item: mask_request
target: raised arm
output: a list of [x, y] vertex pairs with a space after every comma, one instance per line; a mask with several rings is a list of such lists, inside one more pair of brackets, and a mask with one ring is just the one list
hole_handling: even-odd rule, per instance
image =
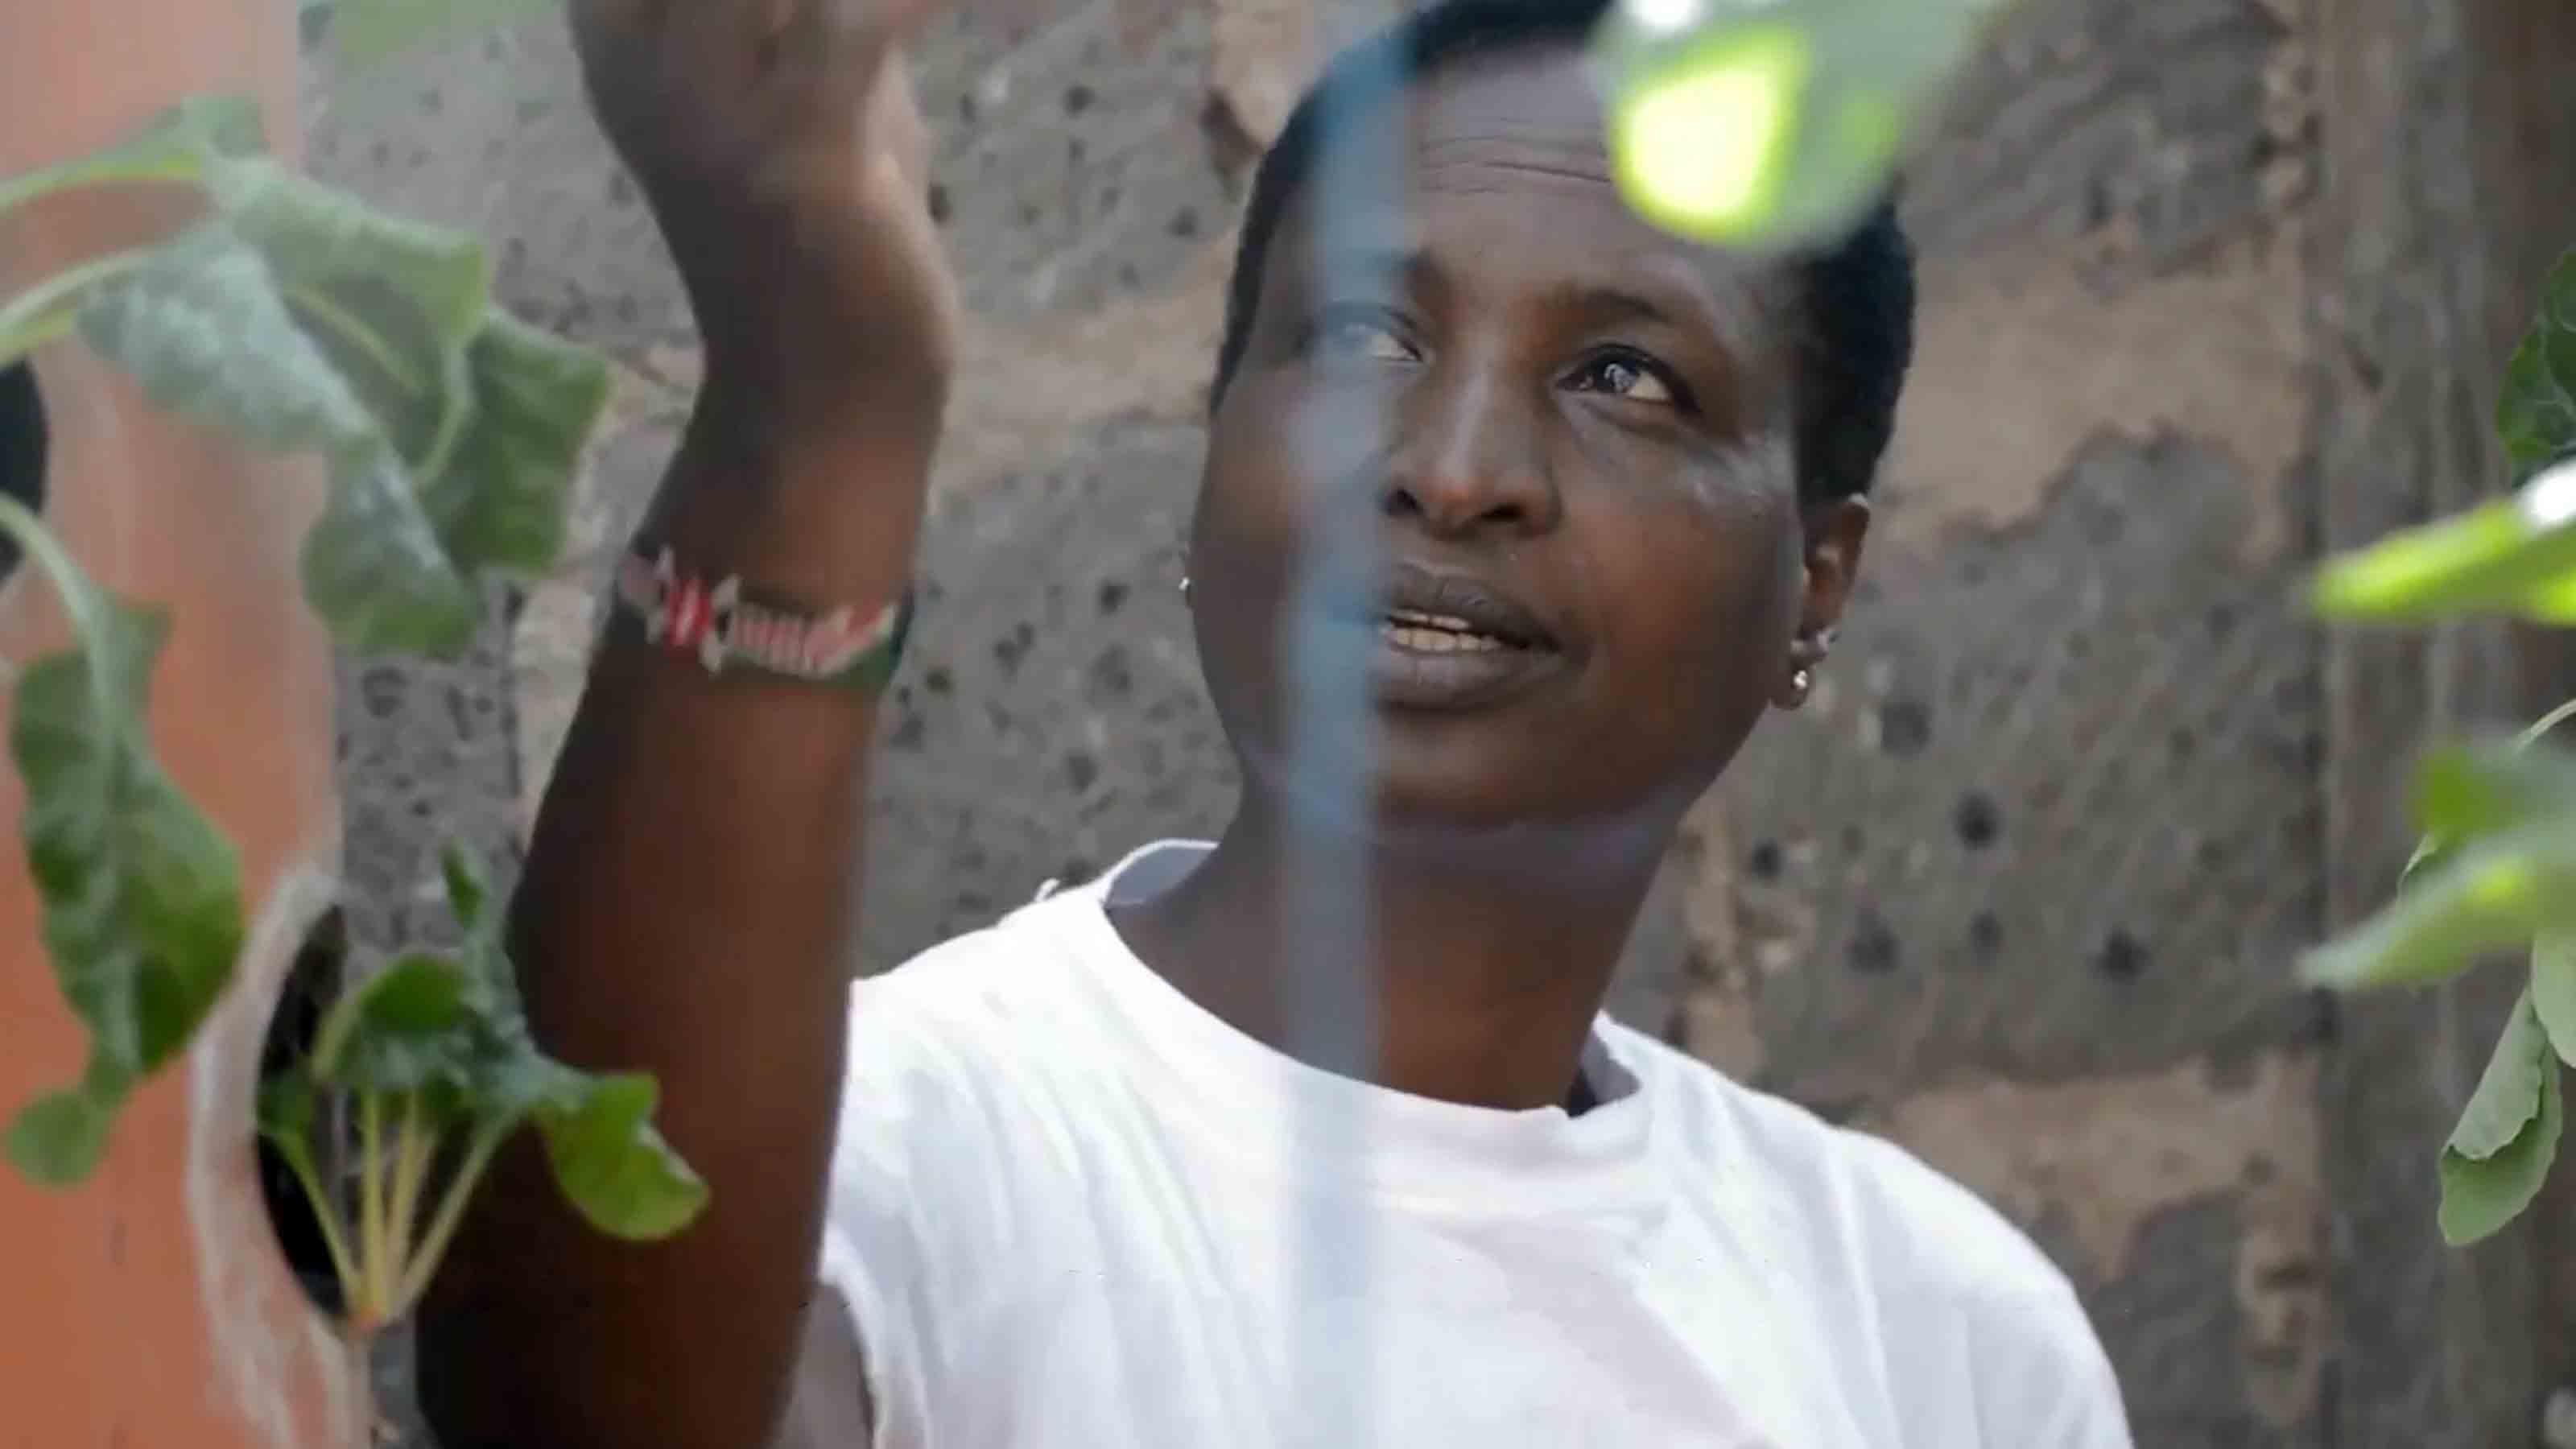
[[[497, 1167], [422, 1316], [420, 1391], [445, 1449], [759, 1449], [779, 1414], [812, 1281], [844, 1044], [845, 988], [873, 701], [858, 692], [709, 675], [622, 624], [598, 658], [543, 806], [513, 917], [514, 948], [537, 1035], [554, 1052], [586, 1067], [650, 1069], [662, 1080], [662, 1129], [714, 1189], [708, 1212], [672, 1242], [641, 1248], [596, 1236], [561, 1204], [527, 1141]], [[847, 602], [866, 614], [897, 597], [907, 578], [948, 376], [954, 301], [924, 202], [921, 136], [896, 46], [932, 0], [575, 0], [575, 26], [595, 108], [651, 201], [688, 286], [707, 347], [707, 380], [685, 440], [644, 526], [642, 541], [709, 580], [729, 575], [817, 610]]]

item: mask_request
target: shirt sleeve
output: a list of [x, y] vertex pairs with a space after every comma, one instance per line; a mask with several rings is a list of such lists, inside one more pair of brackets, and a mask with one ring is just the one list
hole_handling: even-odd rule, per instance
[[788, 1412], [771, 1449], [867, 1449], [874, 1443], [874, 1414], [855, 1314], [841, 1290], [828, 1281], [819, 1283], [808, 1317], [795, 1369]]
[[2115, 1372], [2071, 1286], [2057, 1280], [1999, 1296], [1978, 1306], [1974, 1366], [1980, 1449], [2135, 1449]]

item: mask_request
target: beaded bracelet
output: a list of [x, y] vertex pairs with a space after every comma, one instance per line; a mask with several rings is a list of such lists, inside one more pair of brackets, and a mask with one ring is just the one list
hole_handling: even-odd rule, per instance
[[616, 602], [640, 621], [647, 643], [696, 660], [712, 675], [739, 673], [872, 693], [882, 688], [894, 671], [908, 637], [914, 611], [914, 594], [908, 586], [895, 600], [864, 620], [855, 606], [846, 605], [818, 614], [787, 601], [755, 594], [732, 575], [713, 583], [680, 571], [674, 552], [665, 546], [658, 554], [631, 553], [620, 561], [615, 584]]

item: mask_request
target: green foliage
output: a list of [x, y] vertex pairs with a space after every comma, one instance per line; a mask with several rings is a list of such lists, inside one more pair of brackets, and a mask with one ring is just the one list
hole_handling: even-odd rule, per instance
[[2507, 365], [2499, 414], [2499, 431], [2510, 461], [2522, 477], [2576, 455], [2576, 248], [2564, 253], [2544, 281], [2538, 319]]
[[2564, 1116], [2558, 1062], [2528, 994], [2516, 1004], [2481, 1079], [2441, 1155], [2438, 1168], [2442, 1194], [2438, 1223], [2447, 1241], [2459, 1246], [2490, 1235], [2519, 1214], [2539, 1191], [2554, 1157]]
[[2569, 250], [2546, 277], [2539, 314], [2507, 366], [2497, 416], [2498, 433], [2521, 486], [2516, 497], [2400, 533], [2329, 563], [2316, 580], [2312, 601], [2326, 617], [2362, 622], [2421, 622], [2472, 614], [2504, 615], [2549, 624], [2576, 624], [2576, 250]]
[[[331, 496], [301, 550], [304, 597], [350, 650], [454, 656], [472, 641], [486, 580], [542, 572], [562, 548], [569, 481], [609, 394], [601, 361], [494, 308], [483, 249], [472, 238], [391, 218], [260, 156], [256, 110], [244, 101], [188, 101], [103, 153], [0, 182], [0, 210], [80, 185], [193, 184], [208, 201], [205, 217], [166, 242], [74, 266], [0, 305], [0, 363], [73, 333], [164, 408], [272, 449], [317, 454], [330, 469]], [[399, 1317], [418, 1298], [493, 1153], [519, 1126], [534, 1123], [565, 1195], [603, 1232], [644, 1239], [679, 1231], [703, 1207], [707, 1190], [650, 1125], [656, 1093], [650, 1077], [584, 1074], [541, 1054], [527, 1028], [484, 885], [467, 860], [450, 852], [445, 879], [467, 943], [456, 956], [410, 955], [338, 998], [306, 1059], [261, 1087], [259, 1125], [314, 1203], [360, 1332]], [[96, 588], [28, 511], [0, 498], [0, 525], [48, 575], [72, 622], [72, 647], [28, 665], [17, 678], [9, 742], [28, 797], [24, 831], [50, 957], [92, 1047], [82, 1079], [23, 1108], [7, 1134], [10, 1159], [30, 1180], [68, 1187], [95, 1170], [125, 1095], [182, 1049], [228, 983], [243, 938], [240, 875], [231, 848], [152, 759], [145, 723], [149, 674], [169, 628], [161, 613]], [[450, 4], [340, 1], [343, 43], [418, 39], [408, 26], [453, 15]], [[356, 1202], [327, 1167], [337, 1135], [325, 1102], [351, 1103], [359, 1122]]]
[[516, 322], [490, 305], [488, 261], [473, 238], [392, 218], [242, 148], [255, 117], [239, 107], [192, 102], [157, 120], [103, 163], [74, 163], [0, 189], [22, 201], [105, 175], [197, 184], [210, 200], [209, 217], [166, 244], [66, 273], [0, 309], [0, 361], [75, 328], [96, 351], [130, 373], [157, 404], [275, 448], [317, 451], [328, 461], [333, 482], [326, 512], [306, 541], [302, 567], [306, 599], [352, 651], [454, 657], [469, 644], [479, 620], [480, 581], [488, 574], [528, 574], [549, 562], [563, 537], [565, 497], [580, 447], [607, 402], [607, 371], [595, 357]]
[[2576, 932], [2554, 927], [2538, 932], [2533, 943], [2530, 997], [2534, 1011], [2561, 1060], [2576, 1065]]
[[74, 644], [27, 666], [16, 681], [9, 747], [27, 794], [22, 831], [42, 912], [42, 935], [65, 996], [90, 1036], [90, 1060], [80, 1083], [48, 1095], [21, 1113], [7, 1134], [9, 1159], [29, 1177], [49, 1183], [76, 1182], [95, 1166], [115, 1110], [133, 1085], [179, 1052], [228, 982], [242, 937], [239, 871], [229, 844], [173, 786], [151, 753], [145, 721], [149, 673], [168, 629], [164, 617], [95, 586], [20, 504], [0, 497], [0, 525], [51, 580], [73, 625]]
[[[307, 1186], [333, 1240], [359, 1246], [336, 1256], [354, 1323], [368, 1328], [403, 1316], [423, 1290], [493, 1152], [519, 1125], [534, 1120], [560, 1189], [590, 1223], [614, 1236], [647, 1240], [679, 1231], [703, 1208], [708, 1190], [651, 1126], [655, 1087], [649, 1076], [586, 1074], [545, 1056], [531, 1042], [480, 873], [453, 848], [443, 858], [451, 905], [468, 932], [457, 955], [412, 954], [339, 999], [325, 1018], [306, 1059], [262, 1097], [261, 1129], [292, 1161], [312, 1162], [318, 1121], [311, 1106], [324, 1092], [340, 1092], [357, 1103], [362, 1123], [356, 1222], [341, 1197]], [[436, 1163], [456, 1164], [434, 1185]]]
[[182, 99], [124, 141], [92, 154], [0, 181], [0, 212], [54, 191], [101, 184], [193, 180], [211, 157], [255, 154], [266, 147], [256, 103], [245, 97], [225, 96]]
[[2535, 730], [2508, 744], [2442, 746], [2430, 751], [2418, 770], [2416, 809], [2424, 840], [2395, 900], [2341, 938], [2309, 953], [2301, 968], [2310, 983], [2340, 989], [2429, 984], [2449, 977], [2496, 953], [2525, 949], [2531, 959], [2529, 984], [2439, 1164], [2442, 1232], [2457, 1245], [2495, 1232], [2527, 1206], [2554, 1160], [2562, 1116], [2558, 1063], [2576, 1060], [2576, 759], [2549, 747]]
[[[2436, 748], [2418, 769], [2415, 805], [2422, 838], [2395, 900], [2341, 938], [2310, 953], [2301, 965], [2308, 981], [2340, 990], [2443, 981], [2492, 953], [2528, 951], [2530, 980], [2439, 1163], [2441, 1231], [2456, 1245], [2497, 1231], [2530, 1204], [2554, 1160], [2563, 1120], [2560, 1064], [2576, 1061], [2576, 756], [2549, 741], [2549, 730], [2576, 714], [2571, 703], [2509, 743]], [[2326, 617], [2373, 622], [2418, 622], [2490, 614], [2548, 624], [2576, 624], [2576, 251], [2569, 251], [2546, 278], [2537, 318], [2507, 367], [2496, 421], [2505, 452], [2521, 484], [2516, 497], [2396, 535], [2326, 565], [2315, 582], [2311, 600]]]
[[2533, 505], [2548, 501], [2549, 491], [2576, 480], [2555, 472], [2535, 478], [2525, 495], [2394, 535], [2371, 547], [2328, 564], [2314, 586], [2314, 606], [2325, 616], [2356, 621], [2424, 623], [2473, 612], [2511, 614], [2546, 623], [2576, 622], [2566, 581], [2576, 569], [2576, 530], [2558, 525]]
[[1932, 107], [2005, 5], [2004, 0], [1781, 0], [1756, 6], [1730, 0], [1630, 0], [1610, 12], [1595, 47], [1609, 77], [1605, 126], [1616, 180], [1631, 207], [1655, 224], [1695, 240], [1741, 248], [1792, 250], [1846, 227], [1885, 191], [1909, 134]]

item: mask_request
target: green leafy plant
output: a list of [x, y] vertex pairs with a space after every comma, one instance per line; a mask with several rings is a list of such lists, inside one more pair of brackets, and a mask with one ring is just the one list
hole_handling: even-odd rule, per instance
[[1931, 111], [2010, 0], [1762, 0], [1622, 0], [1605, 18], [1593, 46], [1606, 76], [1605, 127], [1616, 181], [1632, 209], [1660, 227], [1700, 241], [1742, 248], [1795, 249], [1848, 225], [1883, 192], [1908, 137]]
[[[416, 1303], [493, 1155], [514, 1130], [532, 1120], [542, 1136], [558, 1184], [585, 1218], [604, 1233], [641, 1240], [664, 1236], [686, 1224], [706, 1202], [706, 1189], [669, 1150], [649, 1123], [657, 1092], [649, 1076], [584, 1074], [544, 1056], [530, 1038], [482, 881], [465, 857], [451, 849], [445, 860], [449, 898], [468, 935], [459, 955], [409, 954], [333, 1003], [305, 1060], [262, 1085], [259, 1128], [278, 1150], [316, 1208], [353, 1329], [364, 1332], [401, 1317]], [[325, 1184], [316, 1147], [325, 1099], [335, 1092], [353, 1104], [358, 1123], [358, 1183], [353, 1211]]]
[[[2576, 755], [2552, 740], [2552, 731], [2576, 715], [2573, 701], [2510, 741], [2446, 746], [2430, 751], [2417, 770], [2413, 805], [2423, 836], [2393, 902], [2341, 939], [2315, 950], [2302, 965], [2307, 980], [2337, 989], [2427, 984], [2447, 979], [2491, 954], [2527, 952], [2530, 978], [2439, 1161], [2441, 1230], [2455, 1244], [2493, 1234], [2531, 1203], [2554, 1160], [2564, 1115], [2559, 1067], [2576, 1061]], [[2406, 624], [2466, 616], [2501, 616], [2557, 625], [2576, 624], [2576, 250], [2569, 251], [2547, 276], [2537, 319], [2507, 366], [2497, 422], [2504, 450], [2521, 483], [2509, 498], [2406, 532], [2329, 563], [2314, 582], [2314, 604], [2327, 618]]]
[[[0, 305], [0, 366], [71, 335], [132, 376], [153, 403], [271, 449], [318, 454], [329, 469], [330, 496], [299, 554], [303, 597], [352, 651], [454, 657], [473, 640], [489, 583], [542, 572], [563, 545], [568, 484], [609, 392], [602, 361], [495, 308], [484, 251], [472, 238], [388, 217], [263, 155], [256, 110], [247, 100], [187, 100], [108, 150], [0, 183], [0, 212], [70, 188], [143, 183], [197, 187], [205, 216], [168, 240], [73, 266]], [[399, 1318], [420, 1294], [490, 1156], [522, 1123], [536, 1125], [562, 1191], [603, 1232], [645, 1238], [676, 1232], [701, 1209], [707, 1190], [650, 1126], [656, 1088], [646, 1076], [588, 1076], [542, 1055], [530, 1039], [480, 877], [452, 850], [445, 874], [466, 945], [454, 955], [409, 955], [333, 1004], [306, 1059], [262, 1086], [260, 1126], [312, 1199], [356, 1332]], [[23, 829], [49, 957], [90, 1045], [81, 1078], [28, 1104], [7, 1130], [7, 1157], [31, 1181], [68, 1187], [94, 1171], [131, 1088], [180, 1053], [228, 984], [244, 937], [240, 872], [232, 847], [155, 762], [146, 726], [150, 674], [170, 625], [163, 611], [98, 587], [28, 510], [0, 498], [0, 525], [55, 588], [73, 643], [19, 672], [8, 742], [27, 797]], [[341, 1107], [356, 1122], [354, 1186], [330, 1170]]]

